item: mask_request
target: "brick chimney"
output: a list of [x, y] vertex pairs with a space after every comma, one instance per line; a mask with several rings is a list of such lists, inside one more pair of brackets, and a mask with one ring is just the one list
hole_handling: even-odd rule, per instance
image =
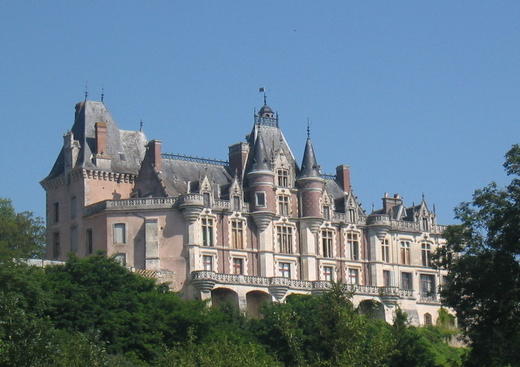
[[336, 167], [336, 181], [342, 189], [345, 192], [349, 192], [351, 191], [350, 170], [349, 166], [345, 165], [340, 165]]
[[107, 148], [107, 124], [104, 122], [96, 122], [95, 127], [96, 149], [96, 154], [101, 155], [105, 155]]
[[241, 142], [233, 145], [229, 146], [229, 153], [228, 158], [229, 162], [230, 174], [233, 176], [237, 171], [239, 179], [242, 179], [244, 169], [246, 164], [249, 151], [249, 144]]
[[162, 169], [161, 144], [162, 145], [161, 141], [157, 140], [151, 140], [148, 145], [149, 149], [149, 153], [151, 158], [152, 164], [158, 172]]

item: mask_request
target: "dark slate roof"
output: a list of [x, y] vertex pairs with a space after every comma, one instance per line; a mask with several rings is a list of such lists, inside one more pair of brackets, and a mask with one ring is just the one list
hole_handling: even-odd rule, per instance
[[[102, 102], [86, 101], [76, 104], [75, 120], [71, 130], [75, 140], [79, 141], [80, 149], [76, 166], [83, 168], [98, 169], [93, 162], [93, 158], [96, 147], [95, 136], [95, 122], [105, 122], [107, 126], [107, 149], [106, 153], [112, 158], [112, 166], [111, 171], [121, 173], [127, 173], [136, 174], [139, 172], [140, 164], [145, 155], [146, 137], [142, 132], [120, 130], [110, 113]], [[58, 176], [64, 172], [64, 163], [63, 150], [62, 148], [54, 165], [46, 179], [48, 179]]]
[[263, 115], [265, 113], [273, 113], [273, 111], [268, 105], [264, 104], [259, 111], [259, 115]]
[[307, 138], [303, 157], [301, 169], [300, 173], [300, 177], [320, 177], [319, 166], [318, 166], [314, 150], [311, 139]]
[[258, 171], [269, 170], [270, 168], [266, 150], [265, 145], [263, 141], [262, 135], [259, 135], [255, 142], [253, 150], [253, 161], [251, 167], [252, 171]]
[[179, 159], [167, 158], [163, 158], [161, 171], [159, 175], [168, 196], [177, 196], [188, 192], [187, 181], [191, 182], [190, 187], [191, 191], [196, 191], [200, 185], [205, 176], [207, 176], [214, 190], [219, 186], [229, 185], [233, 179], [228, 173], [223, 165], [196, 162]]
[[342, 190], [340, 186], [334, 180], [330, 179], [325, 179], [325, 189], [327, 193], [335, 199], [343, 199], [345, 198], [345, 194]]

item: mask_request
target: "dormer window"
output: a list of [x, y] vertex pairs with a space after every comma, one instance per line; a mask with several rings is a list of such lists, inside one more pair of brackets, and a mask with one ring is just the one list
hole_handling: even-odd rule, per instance
[[210, 194], [208, 193], [203, 193], [203, 203], [205, 207], [210, 207]]
[[356, 220], [355, 209], [353, 208], [349, 208], [347, 212], [348, 216], [348, 220], [350, 223], [354, 223]]
[[323, 218], [328, 221], [329, 219], [330, 221], [330, 207], [328, 206], [323, 206]]
[[289, 173], [287, 169], [279, 169], [277, 170], [278, 186], [281, 187], [288, 187], [289, 179]]
[[428, 231], [429, 229], [429, 222], [427, 217], [423, 217], [422, 220], [422, 226], [423, 231]]
[[240, 196], [233, 196], [233, 211], [240, 211], [241, 207], [240, 202]]

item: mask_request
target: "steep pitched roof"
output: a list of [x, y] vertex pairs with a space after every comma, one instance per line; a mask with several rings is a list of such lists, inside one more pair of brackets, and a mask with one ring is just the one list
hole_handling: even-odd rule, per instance
[[320, 177], [320, 173], [315, 154], [311, 139], [308, 136], [306, 143], [302, 163], [301, 169], [299, 177]]

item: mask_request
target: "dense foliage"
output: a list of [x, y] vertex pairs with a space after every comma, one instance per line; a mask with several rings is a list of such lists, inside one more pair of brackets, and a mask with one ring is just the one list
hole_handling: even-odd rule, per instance
[[440, 263], [448, 268], [449, 274], [443, 293], [446, 303], [456, 311], [464, 332], [472, 348], [468, 365], [473, 366], [520, 366], [520, 174], [520, 146], [515, 144], [506, 155], [505, 171], [513, 180], [504, 188], [500, 188], [494, 183], [475, 191], [472, 201], [461, 204], [456, 210], [456, 217], [461, 221], [460, 225], [450, 226], [445, 234], [449, 244], [439, 257]]
[[[35, 254], [41, 246], [38, 222], [23, 214], [18, 224], [34, 236], [28, 235], [23, 248], [12, 244], [14, 229], [1, 232], [0, 241], [7, 245], [1, 247], [0, 280], [0, 366], [39, 366], [170, 367], [238, 367], [299, 366], [314, 367], [337, 366], [462, 366], [463, 350], [450, 347], [445, 343], [452, 333], [443, 327], [417, 328], [408, 325], [405, 314], [398, 310], [396, 321], [393, 326], [362, 313], [351, 304], [349, 295], [339, 283], [322, 295], [290, 295], [284, 304], [275, 303], [264, 305], [261, 319], [249, 319], [228, 304], [212, 309], [201, 301], [185, 300], [165, 287], [129, 271], [114, 260], [99, 254], [84, 259], [70, 258], [66, 264], [42, 268], [29, 266], [12, 258], [14, 252], [28, 256]], [[7, 220], [21, 217], [11, 210]]]

